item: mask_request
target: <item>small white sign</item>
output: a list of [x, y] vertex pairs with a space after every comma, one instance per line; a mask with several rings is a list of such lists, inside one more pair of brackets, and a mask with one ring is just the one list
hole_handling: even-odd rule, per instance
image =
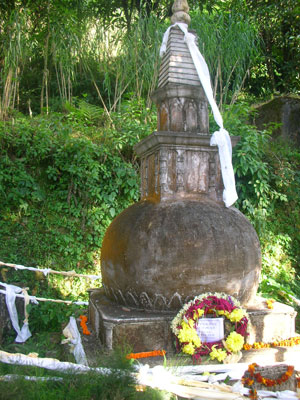
[[198, 320], [198, 322], [196, 328], [197, 333], [201, 340], [201, 342], [211, 343], [212, 342], [216, 342], [221, 340], [224, 339], [224, 319], [222, 318], [202, 318]]

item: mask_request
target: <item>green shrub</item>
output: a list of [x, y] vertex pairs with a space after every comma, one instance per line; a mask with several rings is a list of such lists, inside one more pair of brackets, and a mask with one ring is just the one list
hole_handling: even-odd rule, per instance
[[[131, 112], [127, 107], [124, 121], [121, 112], [114, 115], [115, 123], [113, 128], [106, 123], [101, 128], [91, 124], [86, 111], [83, 115], [81, 110], [73, 110], [73, 114], [52, 114], [48, 117], [39, 116], [33, 119], [18, 117], [12, 122], [0, 122], [0, 228], [0, 259], [7, 262], [16, 262], [24, 265], [46, 267], [61, 270], [73, 270], [85, 273], [99, 273], [99, 261], [101, 244], [106, 229], [114, 217], [139, 198], [139, 181], [132, 153], [132, 146], [146, 133], [146, 129], [142, 127], [137, 110]], [[86, 290], [86, 284], [81, 287], [77, 282], [77, 290], [69, 290], [74, 296]], [[53, 288], [60, 286], [59, 277], [48, 277]]]
[[274, 297], [282, 301], [289, 302], [291, 293], [298, 297], [300, 293], [300, 288], [297, 284], [296, 278], [299, 273], [300, 237], [300, 152], [288, 143], [274, 140], [271, 135], [274, 125], [263, 131], [258, 131], [255, 127], [248, 124], [250, 109], [245, 103], [240, 103], [227, 110], [224, 115], [225, 125], [232, 135], [240, 136], [240, 140], [233, 151], [233, 163], [235, 171], [237, 188], [239, 199], [235, 205], [249, 218], [258, 233], [262, 250], [262, 273], [260, 290], [263, 294], [270, 297]]

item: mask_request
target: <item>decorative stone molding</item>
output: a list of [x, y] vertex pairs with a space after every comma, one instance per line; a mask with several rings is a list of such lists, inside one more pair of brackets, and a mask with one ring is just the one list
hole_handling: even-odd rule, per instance
[[154, 295], [150, 295], [146, 292], [138, 293], [134, 290], [130, 289], [125, 292], [124, 293], [121, 289], [117, 289], [103, 285], [104, 292], [107, 297], [114, 300], [115, 304], [121, 304], [125, 306], [132, 307], [138, 309], [168, 311], [174, 310], [174, 308], [180, 308], [187, 302], [191, 300], [193, 296], [182, 296], [176, 292], [169, 298], [166, 298], [163, 294], [159, 293]]
[[208, 106], [202, 87], [169, 85], [168, 87], [165, 87], [154, 92], [152, 96], [153, 101], [157, 104], [158, 116], [158, 131], [163, 131], [197, 133], [201, 135], [205, 135], [209, 133]]

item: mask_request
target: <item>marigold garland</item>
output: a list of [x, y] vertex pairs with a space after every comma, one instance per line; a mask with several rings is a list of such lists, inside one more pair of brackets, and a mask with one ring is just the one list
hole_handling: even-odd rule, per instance
[[[207, 293], [196, 297], [186, 304], [182, 308], [173, 320], [171, 324], [171, 328], [176, 337], [176, 346], [178, 351], [192, 356], [193, 360], [197, 362], [201, 362], [201, 356], [208, 356], [213, 360], [215, 359], [220, 362], [224, 362], [232, 354], [238, 354], [243, 347], [245, 338], [247, 336], [248, 316], [245, 310], [240, 307], [240, 303], [231, 296], [223, 293]], [[196, 331], [198, 319], [208, 317], [225, 317], [232, 325], [230, 333], [222, 340], [216, 342], [206, 343], [202, 343]]]
[[82, 315], [80, 315], [79, 318], [81, 320], [80, 325], [82, 328], [83, 334], [88, 335], [92, 334], [91, 333], [88, 329], [86, 323], [88, 319], [86, 316]]
[[293, 374], [294, 370], [294, 366], [288, 366], [287, 368], [287, 372], [283, 373], [281, 377], [275, 379], [271, 379], [263, 377], [259, 372], [256, 372], [256, 367], [260, 367], [255, 363], [253, 363], [248, 366], [248, 370], [250, 377], [247, 378], [243, 377], [241, 382], [245, 385], [250, 386], [250, 396], [248, 396], [252, 399], [257, 399], [257, 393], [255, 389], [251, 388], [255, 381], [267, 387], [272, 387], [276, 385], [280, 385], [285, 382], [288, 381]]
[[167, 353], [166, 352], [165, 350], [158, 350], [154, 351], [145, 352], [135, 353], [131, 353], [127, 355], [126, 356], [127, 359], [134, 359], [145, 358], [150, 357], [163, 356]]
[[300, 345], [300, 336], [296, 336], [289, 339], [279, 341], [275, 341], [271, 343], [257, 342], [252, 343], [254, 344], [244, 344], [243, 349], [247, 351], [247, 350], [256, 349], [266, 348], [275, 347], [292, 347], [298, 345]]
[[275, 308], [274, 307], [273, 303], [276, 301], [273, 299], [266, 299], [266, 303], [268, 308], [271, 309]]

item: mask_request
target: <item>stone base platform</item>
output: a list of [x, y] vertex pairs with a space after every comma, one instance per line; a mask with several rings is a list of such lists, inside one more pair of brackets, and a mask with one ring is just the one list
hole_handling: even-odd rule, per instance
[[174, 353], [172, 333], [170, 329], [170, 324], [176, 313], [174, 312], [165, 313], [149, 311], [143, 311], [116, 305], [110, 303], [101, 290], [90, 290], [89, 311], [89, 321], [98, 338], [100, 339], [102, 345], [108, 349], [112, 349], [121, 345], [127, 345], [131, 347], [133, 352], [139, 352], [165, 349], [166, 351]]
[[279, 347], [260, 349], [256, 350], [242, 351], [243, 356], [239, 362], [242, 363], [250, 364], [254, 362], [260, 365], [271, 365], [277, 362], [295, 366], [298, 372], [300, 369], [300, 344], [292, 347]]
[[[94, 289], [90, 291], [89, 312], [89, 321], [98, 338], [100, 339], [102, 345], [108, 349], [112, 349], [118, 346], [129, 345], [133, 352], [139, 352], [165, 349], [169, 355], [175, 354], [174, 341], [174, 337], [170, 329], [170, 323], [176, 314], [176, 312], [159, 312], [139, 310], [123, 306], [119, 306], [111, 303], [106, 297], [101, 289]], [[249, 334], [247, 342], [251, 344], [260, 341], [268, 343], [278, 340], [284, 340], [289, 338], [295, 336], [295, 321], [296, 313], [292, 307], [276, 302], [273, 309], [268, 309], [264, 299], [257, 298], [256, 303], [250, 306], [247, 311], [251, 321]], [[245, 352], [241, 362], [247, 362], [261, 354], [262, 359], [272, 361], [288, 361], [289, 354], [296, 348], [272, 348], [256, 350], [252, 350]]]

